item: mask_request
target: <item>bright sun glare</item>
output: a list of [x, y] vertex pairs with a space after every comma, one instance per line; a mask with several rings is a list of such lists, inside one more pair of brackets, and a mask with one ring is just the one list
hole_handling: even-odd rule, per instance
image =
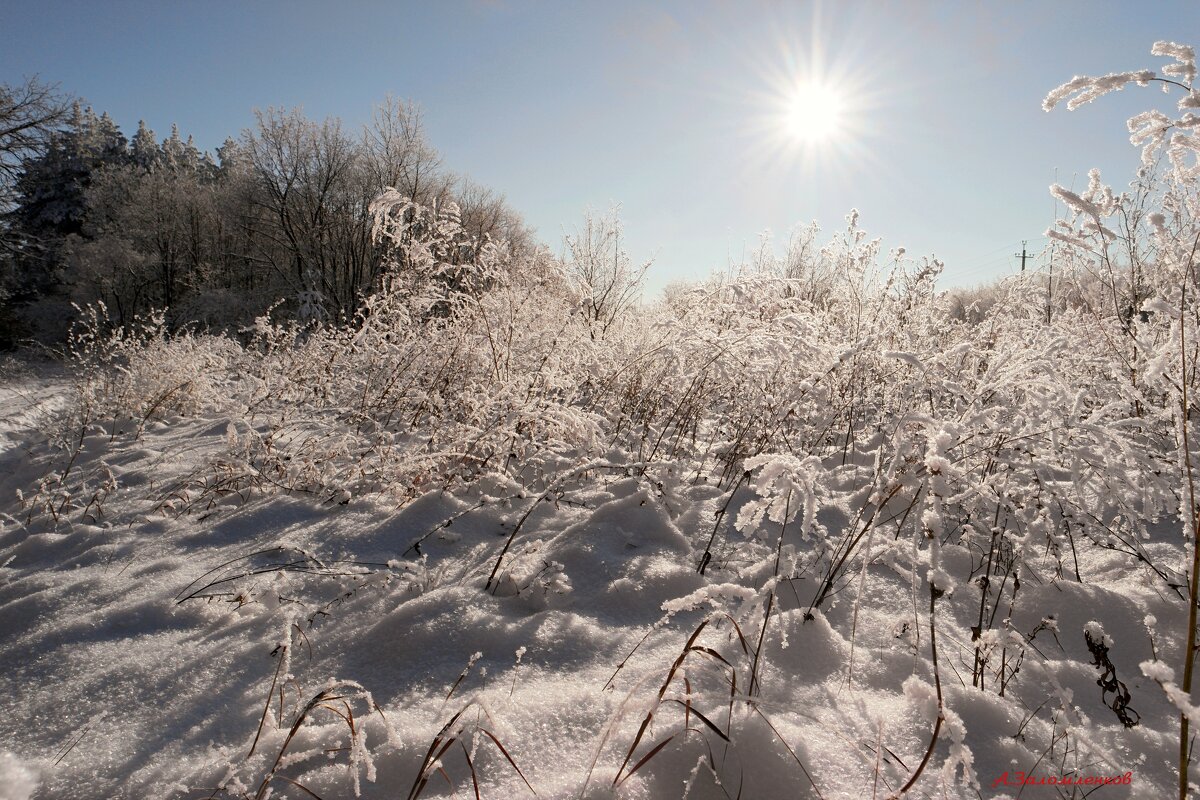
[[815, 144], [834, 138], [841, 132], [843, 108], [842, 97], [836, 89], [819, 83], [806, 83], [797, 87], [787, 102], [783, 118], [783, 125], [789, 137], [802, 143]]

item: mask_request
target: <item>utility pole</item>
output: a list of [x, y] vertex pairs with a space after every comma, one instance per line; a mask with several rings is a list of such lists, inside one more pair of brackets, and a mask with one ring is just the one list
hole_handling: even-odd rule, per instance
[[1053, 245], [1052, 247], [1052, 254], [1049, 263], [1049, 273], [1047, 285], [1046, 314], [1046, 321], [1049, 326], [1052, 320], [1052, 297], [1053, 275]]
[[1024, 272], [1025, 268], [1026, 260], [1036, 255], [1035, 253], [1027, 253], [1026, 249], [1027, 241], [1022, 241], [1022, 251], [1018, 254], [1014, 254], [1014, 257], [1021, 258], [1021, 271]]

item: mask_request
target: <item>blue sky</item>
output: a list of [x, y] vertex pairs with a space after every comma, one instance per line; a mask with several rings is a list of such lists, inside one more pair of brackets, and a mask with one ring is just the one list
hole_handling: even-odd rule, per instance
[[[1117, 186], [1128, 183], [1138, 159], [1125, 134], [1125, 118], [1171, 99], [1154, 89], [1128, 90], [1073, 112], [1040, 109], [1045, 92], [1072, 76], [1160, 65], [1148, 50], [1158, 38], [1200, 45], [1200, 4], [1096, 2], [680, 2], [676, 3], [462, 2], [8, 2], [0, 26], [0, 82], [37, 74], [109, 112], [129, 135], [143, 118], [162, 137], [174, 122], [207, 150], [251, 124], [255, 107], [302, 106], [310, 117], [338, 116], [351, 128], [368, 120], [372, 106], [390, 92], [422, 107], [429, 136], [450, 168], [502, 192], [554, 247], [587, 210], [620, 204], [631, 256], [654, 259], [649, 287], [702, 277], [742, 258], [768, 229], [782, 240], [794, 225], [816, 220], [829, 235], [855, 207], [867, 232], [913, 255], [935, 255], [947, 262], [944, 284], [972, 284], [1012, 271], [1023, 238], [1037, 251], [1056, 210], [1046, 188], [1054, 181], [1081, 186], [1093, 165]], [[778, 120], [790, 82], [814, 73], [836, 86], [847, 108], [841, 137], [802, 149], [783, 137]]]

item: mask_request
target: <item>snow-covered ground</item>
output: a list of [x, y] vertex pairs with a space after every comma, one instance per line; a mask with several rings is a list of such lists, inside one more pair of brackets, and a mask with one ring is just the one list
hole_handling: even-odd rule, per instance
[[[631, 458], [576, 472], [553, 493], [520, 495], [485, 480], [453, 491], [430, 490], [402, 507], [387, 492], [338, 500], [216, 484], [241, 420], [209, 415], [147, 422], [142, 431], [89, 429], [76, 449], [49, 446], [46, 412], [68, 405], [67, 377], [48, 373], [8, 379], [1, 389], [0, 526], [0, 750], [0, 798], [72, 798], [229, 797], [504, 797], [883, 798], [900, 789], [921, 762], [937, 716], [926, 589], [914, 584], [909, 545], [881, 535], [869, 564], [807, 621], [803, 618], [818, 584], [811, 576], [780, 583], [760, 656], [761, 597], [773, 571], [771, 547], [758, 557], [739, 551], [741, 536], [728, 524], [754, 493], [736, 490], [704, 576], [696, 569], [731, 489], [660, 470], [640, 475]], [[1018, 773], [1076, 779], [1130, 776], [1100, 789], [1096, 797], [1160, 797], [1171, 792], [1177, 716], [1136, 665], [1152, 656], [1147, 613], [1177, 628], [1180, 604], [1156, 577], [1116, 552], [1081, 547], [1077, 563], [1085, 583], [1025, 572], [1006, 658], [1022, 659], [1003, 687], [970, 685], [980, 596], [968, 583], [937, 602], [937, 641], [947, 713], [931, 761], [909, 797], [1078, 797], [1097, 786], [1016, 786]], [[1126, 729], [1104, 696], [1082, 631], [1094, 619], [1112, 636], [1116, 677], [1127, 685], [1141, 723]], [[75, 477], [70, 515], [30, 514], [39, 477], [68, 467]], [[966, 549], [945, 547], [944, 570], [970, 572]], [[501, 579], [484, 589], [498, 554], [518, 525]], [[843, 510], [827, 508], [820, 518], [829, 527], [853, 524]], [[1162, 555], [1178, 549], [1150, 542]]]

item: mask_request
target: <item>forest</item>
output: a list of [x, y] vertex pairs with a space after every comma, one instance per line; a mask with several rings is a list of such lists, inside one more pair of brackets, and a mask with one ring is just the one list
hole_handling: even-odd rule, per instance
[[144, 124], [128, 139], [113, 120], [35, 78], [21, 85], [0, 87], [0, 119], [11, 133], [0, 132], [0, 151], [3, 155], [0, 284], [0, 346], [15, 347], [22, 339], [61, 344], [75, 315], [71, 305], [105, 304], [116, 325], [125, 325], [156, 309], [164, 309], [173, 329], [190, 324], [221, 330], [249, 324], [282, 297], [292, 319], [350, 320], [363, 298], [380, 286], [385, 254], [372, 237], [371, 201], [391, 188], [423, 207], [455, 207], [462, 230], [456, 259], [471, 260], [477, 243], [496, 238], [522, 254], [534, 246], [532, 233], [498, 194], [446, 169], [425, 136], [418, 107], [388, 97], [373, 110], [372, 123], [359, 132], [346, 131], [338, 119], [312, 121], [300, 109], [258, 111], [255, 126], [220, 146], [215, 155], [201, 152], [175, 128], [161, 141]]

